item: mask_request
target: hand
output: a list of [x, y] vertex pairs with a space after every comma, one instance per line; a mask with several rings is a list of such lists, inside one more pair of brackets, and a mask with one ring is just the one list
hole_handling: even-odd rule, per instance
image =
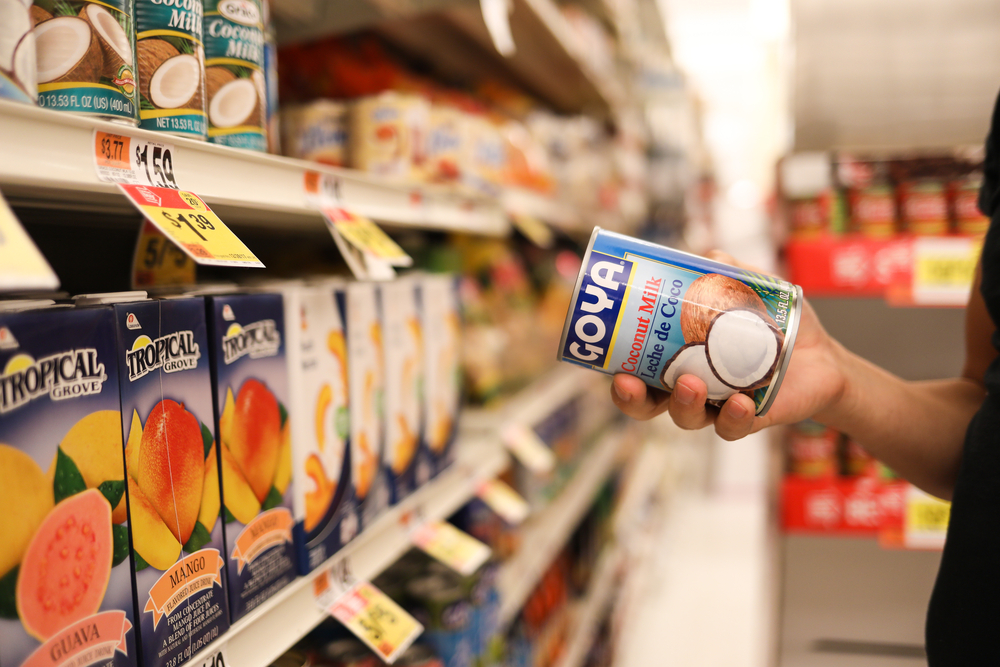
[[[678, 426], [685, 429], [699, 429], [713, 424], [719, 436], [727, 440], [736, 440], [771, 425], [793, 423], [818, 415], [833, 406], [843, 393], [846, 385], [840, 361], [843, 348], [827, 334], [809, 303], [803, 302], [797, 337], [788, 368], [779, 391], [766, 417], [754, 417], [755, 401], [742, 393], [729, 398], [721, 409], [706, 405], [707, 387], [702, 380], [692, 375], [684, 375], [679, 378], [672, 394], [650, 387], [637, 377], [626, 374], [615, 375], [611, 391], [613, 403], [625, 414], [639, 420], [649, 419], [667, 411]], [[709, 253], [711, 259], [733, 265], [740, 266], [732, 257], [718, 251]]]

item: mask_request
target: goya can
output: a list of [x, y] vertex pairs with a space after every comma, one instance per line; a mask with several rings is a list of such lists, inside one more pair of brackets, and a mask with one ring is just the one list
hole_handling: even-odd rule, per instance
[[77, 0], [35, 0], [31, 9], [37, 58], [38, 105], [42, 107], [96, 116], [105, 119], [132, 125], [138, 122], [137, 80], [132, 0], [106, 0], [100, 3]]
[[798, 326], [802, 300], [802, 288], [777, 278], [744, 270], [640, 240], [595, 228], [585, 255], [563, 331], [558, 359], [610, 374], [625, 373], [636, 376], [651, 386], [671, 392], [680, 376], [691, 373], [706, 382], [709, 402], [719, 404], [738, 392], [754, 399], [757, 415], [765, 414], [775, 398], [790, 359]]
[[3, 20], [0, 24], [0, 98], [32, 104], [36, 104], [37, 92], [36, 50], [33, 29], [33, 20], [30, 12], [31, 4], [26, 4], [20, 0], [0, 0], [0, 10]]

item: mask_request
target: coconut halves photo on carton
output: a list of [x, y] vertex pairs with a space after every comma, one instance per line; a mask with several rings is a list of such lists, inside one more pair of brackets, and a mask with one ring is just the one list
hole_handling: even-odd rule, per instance
[[656, 388], [671, 392], [682, 375], [691, 374], [706, 382], [708, 403], [719, 405], [738, 392], [753, 398], [758, 416], [765, 414], [774, 400], [792, 352], [802, 303], [801, 288], [780, 279], [726, 265], [689, 254], [595, 228], [581, 271], [563, 332], [559, 359], [611, 374], [628, 372]]
[[69, 307], [47, 307], [11, 312], [18, 302], [8, 302], [0, 313], [0, 487], [8, 501], [0, 515], [0, 666], [54, 667], [58, 665], [129, 667], [136, 665], [136, 640], [124, 458], [113, 313], [110, 308], [76, 309]]

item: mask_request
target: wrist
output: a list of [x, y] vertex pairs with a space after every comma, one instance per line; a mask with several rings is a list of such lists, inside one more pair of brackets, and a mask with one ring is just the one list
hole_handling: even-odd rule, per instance
[[828, 396], [813, 418], [817, 421], [841, 431], [845, 431], [856, 406], [860, 377], [863, 373], [864, 362], [832, 337], [829, 341], [829, 362], [831, 370], [831, 383]]

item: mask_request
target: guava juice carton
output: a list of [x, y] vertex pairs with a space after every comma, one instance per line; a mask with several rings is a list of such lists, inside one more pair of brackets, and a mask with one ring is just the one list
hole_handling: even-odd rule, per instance
[[358, 520], [350, 484], [348, 385], [344, 331], [331, 287], [284, 283], [273, 287], [281, 292], [287, 325], [285, 341], [291, 406], [292, 486], [295, 524], [294, 533], [300, 573], [307, 574], [333, 555], [357, 533]]
[[225, 526], [226, 556], [231, 618], [234, 623], [292, 581], [296, 574], [293, 537], [291, 441], [284, 308], [281, 294], [272, 293], [214, 295], [207, 298], [215, 405], [220, 445], [219, 449]]
[[449, 466], [453, 459], [453, 447], [461, 398], [461, 324], [456, 276], [443, 274], [433, 274], [420, 277], [420, 293], [422, 312], [424, 351], [424, 456], [428, 458], [435, 476]]
[[351, 474], [357, 503], [360, 509], [362, 528], [368, 527], [390, 504], [389, 482], [382, 457], [384, 431], [383, 422], [383, 394], [384, 380], [383, 331], [380, 319], [379, 288], [373, 283], [351, 281], [344, 283], [337, 293], [338, 302], [345, 319], [348, 362], [350, 418]]
[[0, 514], [0, 666], [55, 667], [59, 665], [125, 667], [136, 665], [136, 638], [123, 444], [121, 426], [114, 315], [110, 307], [80, 310], [67, 306], [10, 311], [0, 302], [0, 487], [7, 502]]
[[[417, 283], [413, 278], [404, 277], [380, 285], [384, 344], [385, 390], [384, 394], [385, 426], [385, 444], [383, 456], [389, 475], [391, 503], [396, 504], [415, 490], [417, 478], [417, 454], [422, 438], [423, 408], [422, 401], [423, 367], [423, 335], [418, 303]], [[422, 477], [430, 477], [425, 472]]]
[[142, 667], [177, 667], [226, 631], [229, 625], [217, 450], [214, 421], [208, 331], [203, 298], [172, 298], [115, 303], [122, 410], [120, 424], [125, 440], [125, 454]]

